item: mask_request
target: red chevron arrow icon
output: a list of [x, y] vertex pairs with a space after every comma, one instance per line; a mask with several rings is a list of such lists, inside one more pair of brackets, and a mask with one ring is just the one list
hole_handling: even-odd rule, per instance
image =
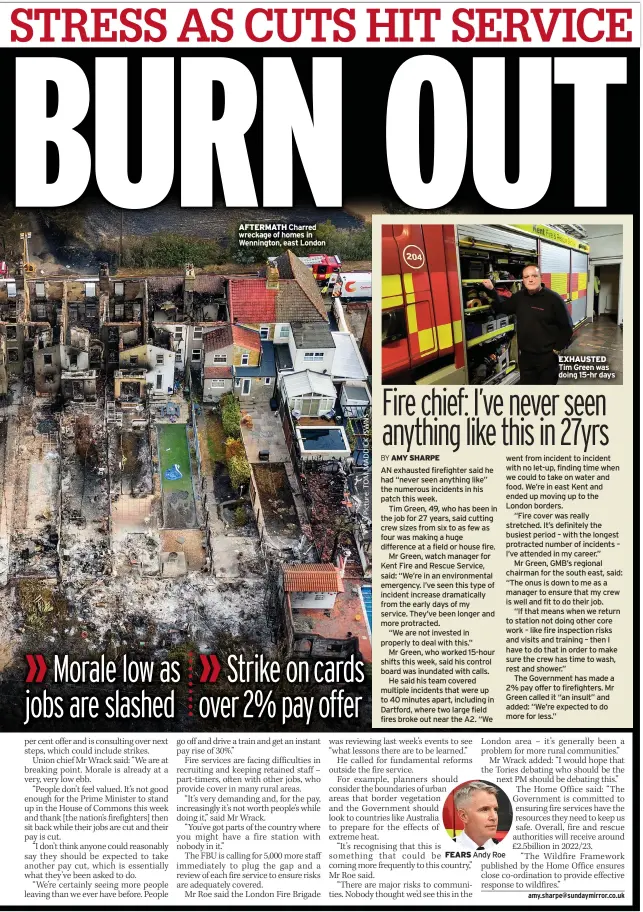
[[25, 658], [28, 664], [28, 673], [26, 679], [25, 679], [27, 683], [41, 683], [45, 676], [47, 669], [46, 663], [42, 654], [35, 654], [35, 658], [33, 654], [29, 654], [25, 656]]
[[210, 683], [215, 683], [221, 670], [220, 664], [216, 656], [212, 654], [208, 656], [201, 653], [200, 658], [203, 668], [204, 669], [200, 678], [201, 683], [208, 681]]
[[26, 679], [26, 683], [31, 683], [34, 679], [37, 671], [37, 667], [32, 655], [28, 653], [25, 657], [29, 667], [29, 670]]
[[36, 683], [41, 683], [45, 676], [47, 669], [46, 663], [42, 654], [36, 654], [36, 660], [39, 666], [39, 672], [36, 678]]

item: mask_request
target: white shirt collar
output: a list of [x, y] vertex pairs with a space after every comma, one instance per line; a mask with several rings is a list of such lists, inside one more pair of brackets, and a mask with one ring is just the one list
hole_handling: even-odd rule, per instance
[[[469, 851], [476, 851], [480, 846], [468, 836], [464, 830], [456, 837], [455, 842], [461, 847]], [[487, 851], [492, 851], [496, 845], [490, 837], [483, 845], [483, 848]]]

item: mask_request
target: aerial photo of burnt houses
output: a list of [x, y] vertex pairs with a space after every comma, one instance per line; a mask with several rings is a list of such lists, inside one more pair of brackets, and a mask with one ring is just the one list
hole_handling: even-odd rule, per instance
[[[21, 728], [26, 654], [117, 657], [127, 652], [157, 658], [237, 652], [249, 655], [371, 661], [371, 517], [370, 512], [371, 312], [370, 225], [357, 215], [308, 213], [309, 236], [325, 240], [309, 248], [293, 244], [239, 245], [239, 225], [249, 220], [231, 210], [209, 235], [204, 219], [168, 231], [142, 213], [111, 212], [111, 229], [96, 234], [96, 212], [87, 206], [82, 212], [2, 212], [0, 264], [0, 708], [6, 727]], [[251, 212], [252, 221], [285, 226], [297, 219], [286, 213]], [[370, 709], [359, 723], [370, 726]]]

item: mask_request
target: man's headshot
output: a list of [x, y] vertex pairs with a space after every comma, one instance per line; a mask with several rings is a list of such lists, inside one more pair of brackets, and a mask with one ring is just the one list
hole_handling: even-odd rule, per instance
[[[468, 782], [458, 787], [448, 796], [443, 813], [445, 828], [458, 847], [471, 852], [482, 851], [492, 851], [505, 835], [511, 825], [512, 812], [508, 797], [493, 784], [479, 780]], [[502, 817], [503, 828], [499, 828]]]

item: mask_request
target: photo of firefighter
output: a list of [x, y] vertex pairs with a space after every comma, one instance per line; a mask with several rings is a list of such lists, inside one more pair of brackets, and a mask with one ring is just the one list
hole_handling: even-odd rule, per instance
[[622, 384], [623, 276], [623, 225], [449, 225], [407, 221], [402, 224], [381, 224], [382, 382], [394, 384], [550, 385], [569, 383]]
[[500, 842], [507, 836], [513, 821], [513, 812], [510, 800], [503, 790], [487, 780], [470, 780], [460, 784], [450, 792], [445, 801], [442, 814], [444, 828], [449, 838], [463, 851], [483, 853], [493, 851]]

